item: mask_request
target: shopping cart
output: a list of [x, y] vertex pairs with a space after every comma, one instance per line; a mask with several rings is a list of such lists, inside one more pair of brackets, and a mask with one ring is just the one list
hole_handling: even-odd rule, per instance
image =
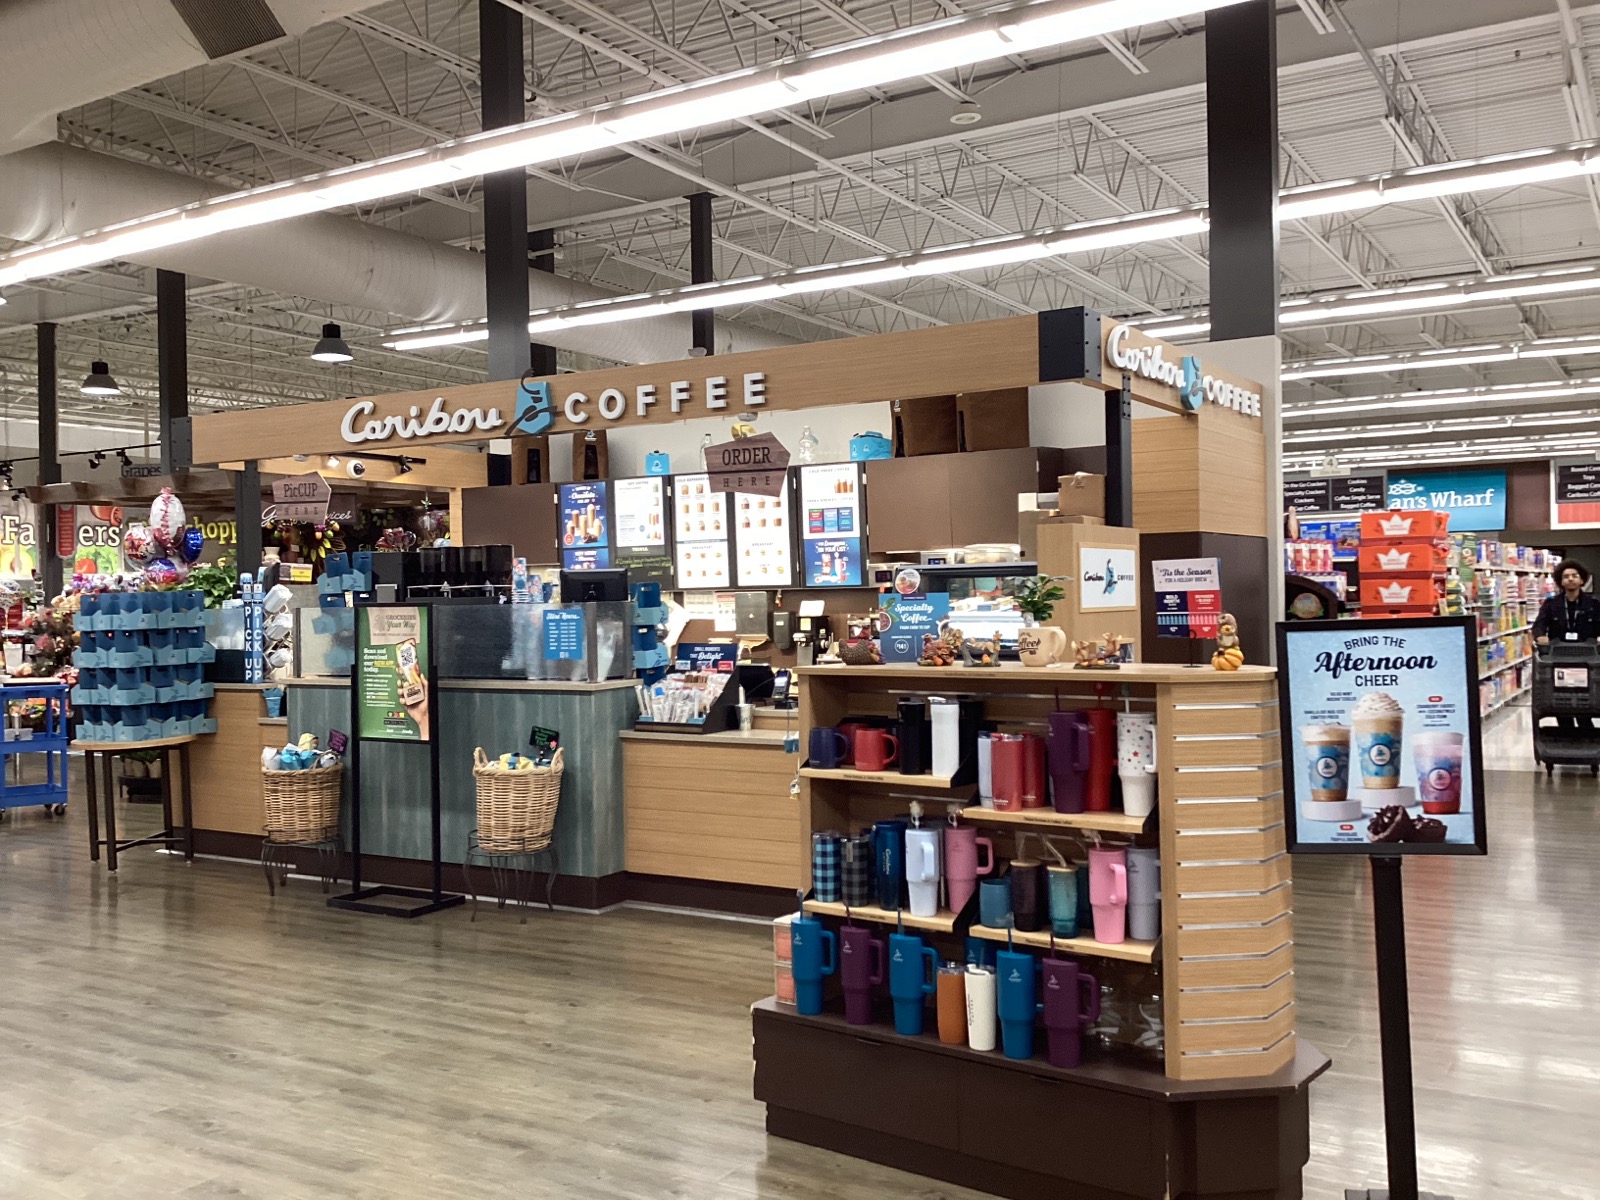
[[1554, 643], [1535, 648], [1532, 694], [1532, 733], [1535, 758], [1552, 776], [1556, 765], [1588, 767], [1591, 774], [1600, 773], [1600, 643]]

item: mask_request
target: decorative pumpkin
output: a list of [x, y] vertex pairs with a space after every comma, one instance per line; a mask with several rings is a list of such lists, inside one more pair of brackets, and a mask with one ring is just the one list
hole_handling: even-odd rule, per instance
[[1237, 633], [1237, 622], [1232, 613], [1222, 613], [1219, 618], [1217, 646], [1212, 658], [1212, 665], [1216, 670], [1235, 671], [1244, 663], [1245, 659]]

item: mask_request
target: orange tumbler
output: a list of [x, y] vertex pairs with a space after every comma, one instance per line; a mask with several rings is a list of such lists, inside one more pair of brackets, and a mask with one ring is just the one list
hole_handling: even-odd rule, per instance
[[942, 1044], [961, 1045], [967, 1041], [967, 1024], [964, 965], [957, 963], [945, 963], [939, 970], [936, 983], [936, 1003], [938, 1036]]

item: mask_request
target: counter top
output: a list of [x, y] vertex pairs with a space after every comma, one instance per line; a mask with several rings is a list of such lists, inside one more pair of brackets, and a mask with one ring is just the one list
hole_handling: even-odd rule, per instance
[[216, 691], [238, 691], [242, 692], [251, 691], [259, 692], [269, 688], [281, 686], [281, 682], [273, 681], [271, 682], [248, 683], [240, 682], [218, 682], [213, 685]]
[[1019, 681], [1086, 684], [1098, 683], [1183, 684], [1207, 683], [1268, 682], [1276, 678], [1275, 668], [1247, 663], [1234, 671], [1221, 671], [1209, 667], [1197, 668], [1171, 664], [1130, 663], [1113, 670], [1078, 669], [1069, 664], [1033, 668], [1006, 662], [993, 667], [922, 667], [915, 664], [894, 663], [862, 666], [822, 665], [794, 668], [799, 674], [823, 677], [845, 675], [866, 678], [900, 679], [911, 678], [942, 681], [966, 680], [973, 681], [1002, 676]]
[[[622, 689], [632, 690], [638, 684], [638, 679], [626, 678], [593, 683], [546, 680], [486, 679], [441, 679], [437, 685], [443, 690], [546, 692], [597, 692]], [[278, 681], [277, 686], [326, 687], [348, 689], [350, 685], [349, 677], [295, 677]]]
[[699, 734], [636, 729], [622, 732], [619, 736], [624, 740], [647, 742], [670, 742], [750, 748], [772, 748], [782, 750], [785, 734], [781, 729], [726, 730], [718, 732]]

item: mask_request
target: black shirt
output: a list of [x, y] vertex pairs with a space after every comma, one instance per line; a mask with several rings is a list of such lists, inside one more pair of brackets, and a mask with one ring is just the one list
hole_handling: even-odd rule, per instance
[[1567, 600], [1564, 592], [1559, 592], [1543, 601], [1532, 630], [1535, 638], [1546, 637], [1553, 642], [1566, 641], [1567, 632], [1577, 632], [1579, 642], [1593, 642], [1600, 639], [1600, 599], [1587, 592], [1581, 592], [1576, 602]]

